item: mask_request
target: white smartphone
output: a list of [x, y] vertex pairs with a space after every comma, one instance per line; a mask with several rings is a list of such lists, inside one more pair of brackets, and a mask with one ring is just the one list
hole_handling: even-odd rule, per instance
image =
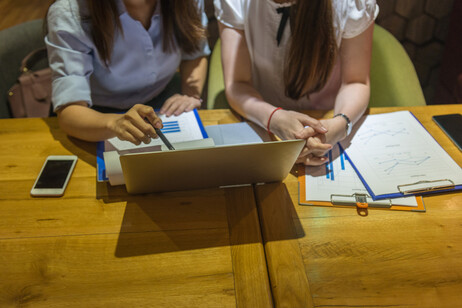
[[71, 155], [51, 155], [53, 156], [48, 156], [31, 190], [30, 194], [33, 196], [61, 196], [63, 195], [68, 183], [77, 161], [77, 156]]

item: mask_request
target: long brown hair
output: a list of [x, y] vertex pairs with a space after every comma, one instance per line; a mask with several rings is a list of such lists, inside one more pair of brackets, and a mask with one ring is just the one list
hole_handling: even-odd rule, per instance
[[327, 82], [334, 67], [337, 55], [337, 50], [336, 39], [333, 26], [333, 15], [332, 4], [330, 0], [297, 0], [295, 7], [291, 14], [291, 23], [292, 35], [288, 53], [285, 61], [284, 78], [286, 95], [291, 98], [298, 99], [308, 93], [312, 93], [321, 90]]
[[[162, 43], [164, 52], [172, 52], [175, 48], [175, 39], [182, 50], [187, 53], [193, 52], [199, 50], [201, 40], [206, 37], [206, 31], [203, 26], [201, 20], [201, 16], [196, 4], [195, 0], [160, 0], [164, 34]], [[119, 13], [117, 4], [117, 0], [86, 0], [89, 11], [89, 18], [91, 22], [91, 31], [92, 39], [97, 49], [99, 55], [106, 64], [110, 62], [114, 40], [115, 30], [123, 32], [119, 17]]]

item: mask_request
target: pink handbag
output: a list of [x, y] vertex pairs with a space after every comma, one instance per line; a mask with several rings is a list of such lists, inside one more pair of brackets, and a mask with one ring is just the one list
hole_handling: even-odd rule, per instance
[[37, 49], [28, 54], [22, 61], [20, 70], [21, 74], [16, 83], [12, 86], [8, 92], [8, 100], [12, 117], [18, 118], [25, 117], [48, 117], [50, 113], [51, 103], [51, 69], [48, 67], [42, 70], [32, 71], [29, 68], [33, 66], [37, 61], [46, 57], [46, 48], [40, 48], [42, 49]]

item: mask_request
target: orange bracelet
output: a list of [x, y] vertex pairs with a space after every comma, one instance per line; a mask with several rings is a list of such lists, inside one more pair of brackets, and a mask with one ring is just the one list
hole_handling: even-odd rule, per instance
[[270, 127], [270, 123], [271, 119], [276, 111], [281, 110], [284, 108], [278, 107], [274, 109], [270, 115], [267, 123], [267, 132], [270, 133], [271, 133], [271, 132], [269, 128]]

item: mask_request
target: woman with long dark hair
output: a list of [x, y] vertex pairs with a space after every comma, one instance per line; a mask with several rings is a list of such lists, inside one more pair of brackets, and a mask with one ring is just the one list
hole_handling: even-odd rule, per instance
[[[352, 126], [366, 110], [370, 94], [369, 77], [372, 43], [373, 25], [379, 9], [374, 0], [214, 0], [216, 15], [219, 23], [226, 95], [229, 103], [237, 112], [284, 139], [306, 139], [306, 145], [297, 162], [309, 165], [318, 165], [327, 161], [325, 154], [339, 141], [345, 138]], [[309, 109], [334, 109], [334, 118], [319, 121], [297, 111]]]
[[[47, 14], [47, 34], [45, 40], [48, 51], [50, 66], [53, 72], [53, 85], [52, 102], [61, 127], [68, 134], [87, 141], [97, 141], [116, 136], [134, 143], [149, 142], [150, 138], [156, 136], [154, 128], [145, 121], [149, 121], [155, 126], [161, 129], [162, 124], [152, 108], [160, 108], [160, 113], [169, 116], [200, 107], [201, 102], [200, 98], [207, 70], [207, 62], [206, 57], [210, 52], [206, 39], [206, 29], [207, 19], [204, 13], [203, 0], [57, 0], [50, 7]], [[181, 77], [177, 79], [178, 68]]]

